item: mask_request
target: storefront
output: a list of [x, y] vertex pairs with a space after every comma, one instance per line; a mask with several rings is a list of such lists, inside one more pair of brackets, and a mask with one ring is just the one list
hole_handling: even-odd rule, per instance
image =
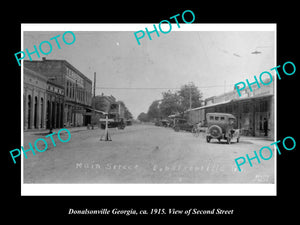
[[[206, 107], [205, 113], [216, 112], [230, 113], [237, 117], [237, 128], [241, 129], [242, 135], [249, 136], [265, 136], [266, 133], [268, 137], [274, 138], [274, 99], [272, 94], [267, 96], [256, 96], [248, 98], [233, 100], [229, 102], [222, 104], [213, 105]], [[267, 131], [264, 130], [267, 129]]]
[[240, 98], [235, 90], [224, 94], [223, 95], [215, 96], [205, 99], [206, 106], [204, 106], [188, 110], [185, 112], [185, 116], [190, 123], [194, 124], [200, 122], [205, 125], [206, 123], [206, 114], [216, 112], [233, 114], [237, 119], [237, 128], [241, 129], [242, 135], [249, 136], [266, 136], [270, 138], [274, 138], [274, 131], [275, 127], [274, 123], [275, 119], [274, 110], [275, 112], [274, 101], [274, 87], [272, 83], [271, 85], [265, 86], [258, 88], [254, 86], [252, 92], [248, 90], [243, 90]]

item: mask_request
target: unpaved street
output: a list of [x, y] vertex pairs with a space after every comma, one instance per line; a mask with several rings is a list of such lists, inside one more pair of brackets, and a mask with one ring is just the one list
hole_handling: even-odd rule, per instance
[[[123, 130], [110, 129], [112, 140], [107, 142], [99, 140], [104, 131], [99, 129], [91, 130], [70, 128], [71, 140], [66, 143], [59, 142], [55, 135], [56, 147], [51, 144], [51, 140], [47, 137], [48, 150], [44, 152], [38, 152], [34, 155], [28, 151], [28, 159], [23, 159], [24, 167], [24, 183], [274, 183], [274, 157], [266, 162], [262, 160], [259, 165], [255, 159], [251, 168], [248, 163], [242, 166], [243, 172], [238, 172], [234, 159], [247, 154], [254, 156], [253, 151], [257, 151], [263, 146], [269, 145], [271, 141], [249, 137], [241, 137], [240, 142], [228, 145], [225, 141], [220, 143], [216, 139], [208, 144], [203, 136], [195, 137], [189, 132], [175, 132], [170, 128], [158, 127], [151, 125], [134, 125], [127, 127]], [[34, 143], [37, 138], [45, 137], [41, 132], [24, 132], [24, 147], [28, 146], [28, 142]]]

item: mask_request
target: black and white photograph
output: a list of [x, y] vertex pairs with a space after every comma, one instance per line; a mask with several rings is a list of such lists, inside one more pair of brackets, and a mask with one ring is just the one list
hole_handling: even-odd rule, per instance
[[128, 224], [133, 220], [161, 222], [165, 219], [171, 224], [174, 218], [176, 223], [185, 222], [232, 223], [250, 221], [269, 224], [283, 218], [292, 219], [297, 216], [296, 198], [297, 192], [298, 153], [296, 144], [298, 131], [297, 115], [298, 89], [297, 76], [298, 56], [297, 25], [298, 17], [296, 2], [207, 2], [202, 1], [193, 6], [175, 2], [136, 2], [104, 2], [28, 2], [8, 3], [2, 16], [2, 55], [2, 133], [4, 168], [4, 220], [20, 218], [33, 224], [44, 222], [79, 224], [99, 223]]
[[[276, 173], [276, 149], [271, 145], [276, 139], [276, 88], [277, 76], [274, 70], [269, 69], [276, 67], [276, 24], [214, 24], [203, 26], [196, 24], [182, 24], [180, 30], [173, 25], [173, 30], [166, 34], [153, 31], [153, 24], [124, 24], [117, 26], [93, 25], [87, 24], [58, 26], [42, 25], [35, 26], [23, 24], [22, 42], [23, 50], [19, 57], [24, 57], [20, 62], [22, 70], [22, 113], [23, 145], [26, 155], [22, 154], [22, 175], [23, 185], [54, 184], [87, 184], [127, 184], [136, 185], [185, 184], [234, 185], [247, 184], [270, 185], [263, 193], [273, 195]], [[142, 29], [145, 35], [139, 40], [134, 33]], [[246, 189], [239, 193], [248, 194]], [[220, 194], [223, 190], [218, 189], [216, 193]], [[147, 33], [145, 27], [152, 31]], [[261, 151], [264, 146], [270, 146]], [[253, 191], [252, 185], [249, 194]]]

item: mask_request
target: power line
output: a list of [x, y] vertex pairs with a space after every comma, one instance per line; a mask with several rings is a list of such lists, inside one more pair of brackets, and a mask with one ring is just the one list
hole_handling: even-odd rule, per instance
[[[96, 87], [96, 89], [117, 89], [134, 90], [138, 90], [153, 89], [162, 90], [166, 89], [171, 90], [171, 89], [173, 90], [177, 90], [182, 88], [180, 87]], [[204, 86], [200, 86], [197, 88], [204, 88], [202, 89], [207, 88], [224, 87], [224, 83], [223, 85], [218, 85]], [[229, 85], [225, 85], [228, 86], [232, 86], [235, 84], [227, 84]]]
[[95, 87], [98, 89], [181, 89], [179, 88], [175, 88], [159, 87]]

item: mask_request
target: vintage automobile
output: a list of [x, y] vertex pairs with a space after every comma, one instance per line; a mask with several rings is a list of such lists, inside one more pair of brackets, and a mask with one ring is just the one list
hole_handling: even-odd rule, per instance
[[[114, 119], [114, 121], [108, 122], [108, 128], [112, 128], [125, 129], [126, 125], [126, 123], [125, 123], [123, 118], [122, 118], [118, 120]], [[101, 129], [105, 129], [105, 125], [106, 126], [104, 121], [103, 121], [99, 124], [101, 124]]]
[[155, 122], [155, 126], [159, 126], [168, 127], [170, 123], [168, 122], [170, 121], [166, 120], [162, 119], [163, 120], [156, 120]]
[[168, 127], [170, 123], [168, 120], [161, 120], [162, 126], [164, 127]]
[[207, 121], [208, 129], [207, 128], [206, 139], [208, 143], [212, 139], [218, 139], [216, 140], [221, 141], [221, 139], [225, 139], [226, 140], [229, 145], [234, 137], [235, 139], [236, 137], [237, 142], [239, 142], [240, 134], [240, 130], [238, 129], [234, 129], [234, 128], [236, 124], [236, 118], [234, 115], [226, 113], [207, 113], [206, 117]]
[[193, 128], [193, 125], [188, 123], [186, 119], [177, 118], [175, 119], [175, 123], [174, 127], [173, 127], [176, 132], [180, 130], [183, 130], [191, 132]]

